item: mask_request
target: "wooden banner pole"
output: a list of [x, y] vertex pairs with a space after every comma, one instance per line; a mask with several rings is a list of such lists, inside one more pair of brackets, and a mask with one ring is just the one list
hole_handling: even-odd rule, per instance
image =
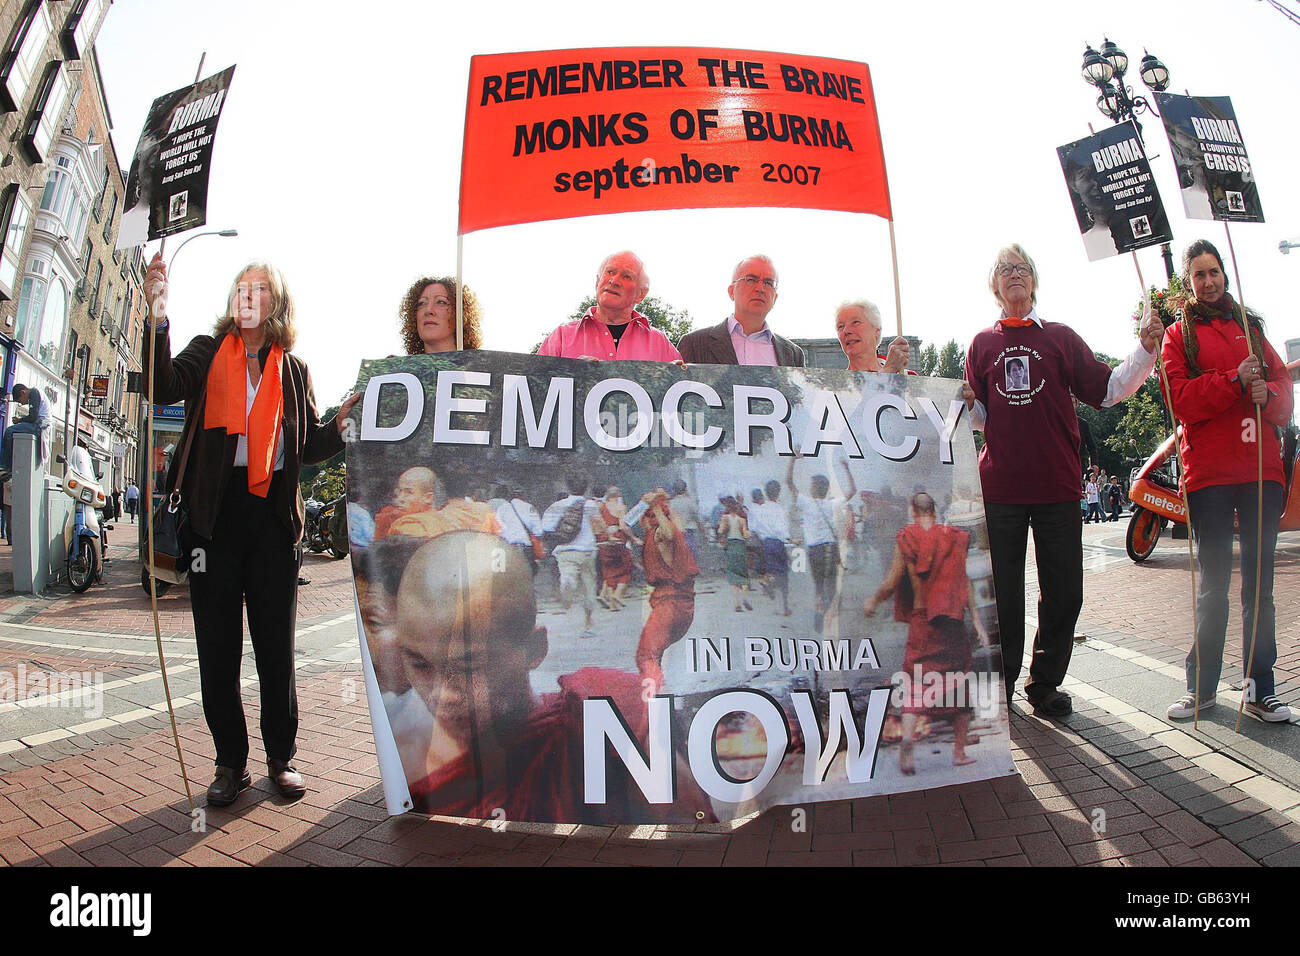
[[[1257, 452], [1257, 522], [1255, 566], [1255, 580], [1251, 634], [1248, 655], [1243, 674], [1244, 685], [1255, 697], [1256, 691], [1251, 680], [1259, 617], [1260, 574], [1262, 561], [1263, 491], [1263, 453], [1262, 406], [1255, 405], [1256, 424], [1255, 441]], [[1244, 304], [1244, 294], [1228, 221], [1223, 221], [1238, 290], [1237, 297], [1240, 323], [1245, 336], [1249, 353], [1255, 357], [1263, 368], [1264, 356], [1256, 353]], [[1239, 733], [1245, 700], [1244, 692], [1239, 704], [1235, 728]]]
[[903, 335], [900, 282], [894, 222], [892, 217], [889, 221], [889, 231], [895, 298], [897, 333], [898, 337]]
[[[1179, 495], [1185, 510], [1188, 528], [1188, 545], [1189, 569], [1191, 574], [1192, 622], [1196, 677], [1195, 676], [1193, 727], [1197, 729], [1200, 709], [1200, 678], [1201, 668], [1199, 648], [1197, 616], [1197, 585], [1195, 559], [1191, 529], [1190, 504], [1183, 480], [1184, 471], [1182, 463], [1178, 435], [1178, 420], [1174, 412], [1173, 396], [1160, 350], [1156, 354], [1156, 367], [1164, 389], [1164, 395], [1174, 429], [1173, 449], [1178, 468]], [[1142, 292], [1144, 305], [1143, 315], [1150, 309], [1149, 290], [1144, 280], [1135, 249], [1130, 251]]]

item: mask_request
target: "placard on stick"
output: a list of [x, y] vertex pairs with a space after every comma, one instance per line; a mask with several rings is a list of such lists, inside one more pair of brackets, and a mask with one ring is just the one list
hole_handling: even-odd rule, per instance
[[126, 186], [125, 209], [118, 232], [116, 249], [124, 249], [206, 224], [207, 197], [215, 133], [235, 66], [156, 99], [152, 104], [134, 154]]

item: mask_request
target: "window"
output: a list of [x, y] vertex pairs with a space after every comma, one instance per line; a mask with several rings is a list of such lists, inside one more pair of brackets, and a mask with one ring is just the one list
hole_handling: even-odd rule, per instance
[[115, 190], [113, 190], [107, 208], [107, 213], [102, 234], [105, 241], [111, 241], [113, 237], [111, 230], [112, 225], [116, 208], [117, 196]]
[[99, 315], [100, 327], [101, 331], [107, 331], [109, 326], [111, 315], [109, 304], [112, 300], [112, 286], [111, 282], [105, 287], [102, 300], [102, 308]]
[[110, 176], [109, 178], [107, 166], [105, 166], [99, 193], [95, 200], [93, 208], [93, 214], [97, 222], [102, 218], [104, 197], [108, 187]]
[[22, 141], [22, 145], [33, 162], [43, 162], [62, 121], [64, 108], [71, 90], [64, 64], [56, 61], [49, 64], [33, 106]]
[[40, 208], [44, 211], [52, 212], [62, 218], [64, 214], [64, 207], [71, 191], [71, 177], [67, 170], [70, 165], [70, 160], [66, 157], [59, 157], [56, 165], [50, 172], [43, 194]]
[[39, 73], [51, 27], [46, 5], [40, 0], [35, 0], [29, 6], [15, 35], [14, 46], [7, 51], [0, 67], [0, 106], [3, 112], [20, 110], [33, 80]]
[[89, 311], [92, 317], [92, 319], [99, 306], [99, 295], [103, 272], [103, 264], [100, 260], [96, 265], [95, 279], [91, 296]]
[[77, 0], [68, 16], [60, 36], [60, 41], [64, 54], [71, 59], [84, 59], [93, 45], [104, 8], [104, 0]]
[[31, 217], [31, 204], [18, 183], [8, 185], [0, 196], [0, 262], [0, 299], [9, 299], [13, 297], [28, 225]]
[[36, 337], [39, 330], [39, 317], [44, 306], [46, 284], [45, 280], [36, 276], [27, 275], [23, 278], [17, 307], [16, 328], [15, 337], [29, 352], [34, 351]]
[[56, 278], [51, 281], [43, 312], [37, 356], [46, 367], [53, 370], [61, 369], [59, 362], [66, 325], [67, 313], [67, 293], [63, 282]]

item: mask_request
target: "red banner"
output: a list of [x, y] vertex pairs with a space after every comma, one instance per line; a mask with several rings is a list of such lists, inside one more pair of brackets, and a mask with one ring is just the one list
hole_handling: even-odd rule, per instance
[[843, 60], [740, 50], [691, 48], [611, 48], [480, 55], [471, 60], [460, 190], [460, 234], [511, 224], [620, 212], [697, 207], [795, 207], [869, 213], [892, 219], [881, 139], [867, 64]]

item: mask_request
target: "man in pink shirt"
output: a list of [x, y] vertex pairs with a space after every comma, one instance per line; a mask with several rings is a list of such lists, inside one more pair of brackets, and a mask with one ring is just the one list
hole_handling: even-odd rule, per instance
[[778, 278], [774, 265], [768, 256], [756, 255], [744, 259], [735, 267], [728, 293], [734, 303], [733, 315], [718, 325], [690, 332], [680, 340], [680, 352], [687, 363], [803, 367], [805, 363], [803, 350], [797, 345], [771, 331], [766, 318], [776, 303]]
[[539, 348], [538, 354], [544, 356], [601, 360], [632, 360], [681, 362], [681, 355], [664, 334], [650, 325], [648, 319], [633, 308], [648, 294], [648, 279], [642, 261], [631, 252], [625, 251], [610, 255], [602, 262], [596, 277], [596, 304], [581, 319], [561, 325], [550, 334]]

